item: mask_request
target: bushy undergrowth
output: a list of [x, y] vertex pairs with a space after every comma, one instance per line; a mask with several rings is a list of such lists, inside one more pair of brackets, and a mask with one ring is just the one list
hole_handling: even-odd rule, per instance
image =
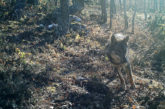
[[0, 108], [5, 109], [25, 109], [30, 107], [35, 103], [35, 99], [33, 97], [33, 93], [34, 89], [32, 83], [31, 85], [31, 81], [27, 78], [31, 73], [30, 66], [24, 63], [23, 62], [21, 58], [16, 58], [15, 55], [15, 47], [11, 44], [5, 43], [5, 42], [1, 40], [0, 43], [0, 87]]
[[161, 72], [163, 72], [165, 69], [165, 45], [163, 46], [162, 47], [160, 50], [158, 50], [157, 54], [156, 52], [153, 58], [154, 59], [152, 64], [156, 69], [157, 70]]
[[23, 17], [23, 13], [26, 6], [29, 6], [30, 9], [31, 5], [34, 5], [39, 4], [39, 0], [0, 0], [0, 20], [15, 19], [19, 19], [22, 15]]
[[151, 19], [148, 23], [149, 28], [151, 31], [155, 40], [158, 44], [155, 44], [160, 46], [157, 48], [155, 49], [157, 49], [153, 57], [153, 64], [152, 62], [153, 67], [157, 68], [155, 69], [161, 72], [164, 70], [165, 70], [165, 42], [164, 44], [165, 38], [165, 15], [161, 14], [156, 14], [153, 19]]
[[154, 18], [148, 21], [148, 26], [152, 33], [154, 37], [155, 37], [159, 40], [164, 40], [165, 38], [165, 15], [161, 14], [155, 14], [155, 16], [153, 17]]

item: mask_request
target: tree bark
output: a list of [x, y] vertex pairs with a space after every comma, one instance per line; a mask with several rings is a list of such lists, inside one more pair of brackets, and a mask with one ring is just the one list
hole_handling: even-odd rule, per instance
[[84, 8], [84, 0], [72, 0], [73, 6], [77, 8]]
[[158, 1], [156, 0], [154, 0], [154, 12], [157, 11], [158, 7]]
[[129, 0], [129, 9], [132, 8], [132, 0]]
[[160, 0], [159, 3], [159, 9], [161, 13], [164, 9], [164, 0]]
[[122, 10], [122, 4], [121, 0], [119, 0], [120, 10]]
[[22, 17], [23, 13], [23, 11], [26, 5], [27, 5], [26, 0], [16, 0], [15, 3], [13, 10], [13, 16], [12, 14], [13, 19], [18, 19]]
[[110, 28], [111, 30], [112, 26], [113, 15], [116, 14], [116, 8], [114, 0], [110, 0]]
[[24, 0], [28, 2], [27, 3], [31, 4], [32, 5], [38, 5], [39, 4], [39, 0]]
[[106, 4], [106, 0], [102, 0], [100, 1], [101, 5], [102, 14], [101, 21], [102, 19], [102, 23], [106, 23], [107, 21], [107, 15]]
[[[144, 14], [145, 20], [147, 20], [147, 16], [146, 7], [146, 0], [144, 0]], [[136, 1], [135, 0], [135, 2], [136, 2]]]
[[58, 4], [58, 0], [54, 0], [55, 4], [56, 7]]
[[72, 4], [73, 4], [70, 9], [70, 14], [72, 14], [81, 13], [81, 12], [84, 8], [84, 0], [72, 0]]
[[147, 7], [150, 12], [151, 8], [151, 2], [152, 1], [148, 0], [148, 4], [147, 2], [148, 6]]
[[64, 34], [68, 32], [69, 30], [69, 0], [60, 0], [60, 8], [61, 12], [60, 25], [62, 29], [62, 31]]
[[134, 13], [132, 19], [132, 32], [134, 35], [134, 28], [135, 18], [137, 10], [137, 5], [135, 0], [134, 9]]
[[125, 3], [123, 3], [124, 7], [124, 15], [125, 25], [124, 30], [127, 30], [128, 28], [128, 17], [126, 11], [127, 10], [126, 7], [126, 0], [122, 1]]

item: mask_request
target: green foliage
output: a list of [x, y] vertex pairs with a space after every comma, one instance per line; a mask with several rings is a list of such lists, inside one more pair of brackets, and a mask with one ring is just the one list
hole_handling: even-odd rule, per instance
[[154, 68], [155, 69], [161, 72], [165, 69], [165, 44], [162, 43], [165, 39], [165, 16], [162, 14], [158, 13], [156, 14], [155, 14], [154, 18], [149, 21], [148, 23], [149, 29], [150, 29], [152, 34], [156, 41], [161, 42], [162, 44], [160, 48], [157, 50], [158, 51], [154, 53], [152, 65]]
[[24, 57], [23, 52], [19, 51], [18, 52], [20, 55], [20, 57], [16, 57], [15, 54], [15, 47], [13, 44], [9, 44], [3, 41], [2, 42], [2, 37], [0, 37], [1, 41], [0, 39], [0, 87], [0, 108], [5, 109], [26, 109], [28, 106], [28, 109], [30, 105], [35, 103], [35, 99], [33, 97], [33, 86], [30, 82], [27, 77], [29, 77], [26, 75], [31, 75], [31, 66], [22, 62], [22, 58]]
[[0, 20], [13, 19], [20, 18], [20, 15], [24, 14], [22, 12], [26, 9], [24, 9], [26, 5], [28, 10], [29, 9], [30, 9], [32, 5], [37, 5], [39, 4], [39, 0], [1, 0], [0, 3]]
[[155, 69], [162, 72], [164, 69], [165, 71], [165, 45], [163, 45], [161, 49], [156, 53], [155, 54], [153, 58], [154, 61], [152, 63], [153, 67], [157, 68]]
[[153, 33], [153, 37], [154, 35], [157, 39], [164, 40], [165, 38], [165, 16], [161, 14], [156, 14], [153, 19], [152, 19], [148, 22], [148, 26], [151, 31]]
[[27, 0], [27, 3], [30, 4], [35, 5], [39, 4], [39, 1], [37, 0]]
[[10, 13], [13, 11], [14, 6], [16, 2], [16, 0], [2, 0], [0, 3], [0, 19], [5, 19], [9, 14]]

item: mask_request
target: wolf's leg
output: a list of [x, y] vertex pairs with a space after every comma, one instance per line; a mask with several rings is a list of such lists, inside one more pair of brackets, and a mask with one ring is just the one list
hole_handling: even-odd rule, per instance
[[127, 63], [125, 70], [129, 77], [129, 80], [131, 84], [131, 88], [134, 89], [135, 87], [134, 81], [133, 80], [132, 71], [131, 64], [129, 63]]
[[126, 89], [126, 84], [121, 71], [121, 66], [119, 66], [115, 68], [119, 76], [120, 82], [121, 80], [122, 87], [125, 91], [127, 88]]

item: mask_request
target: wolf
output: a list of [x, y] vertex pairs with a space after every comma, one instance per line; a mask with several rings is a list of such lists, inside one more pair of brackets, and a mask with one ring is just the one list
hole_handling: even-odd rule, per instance
[[105, 48], [105, 52], [107, 57], [109, 58], [110, 62], [114, 65], [115, 69], [115, 73], [116, 71], [118, 75], [122, 85], [122, 89], [127, 90], [126, 83], [124, 78], [122, 74], [122, 71], [124, 71], [128, 74], [130, 83], [131, 84], [131, 88], [135, 88], [135, 85], [133, 80], [131, 64], [130, 63], [128, 55], [129, 55], [128, 52], [128, 45], [127, 45], [129, 38], [129, 36], [127, 36], [121, 33], [114, 33], [111, 38], [111, 42], [108, 42]]

